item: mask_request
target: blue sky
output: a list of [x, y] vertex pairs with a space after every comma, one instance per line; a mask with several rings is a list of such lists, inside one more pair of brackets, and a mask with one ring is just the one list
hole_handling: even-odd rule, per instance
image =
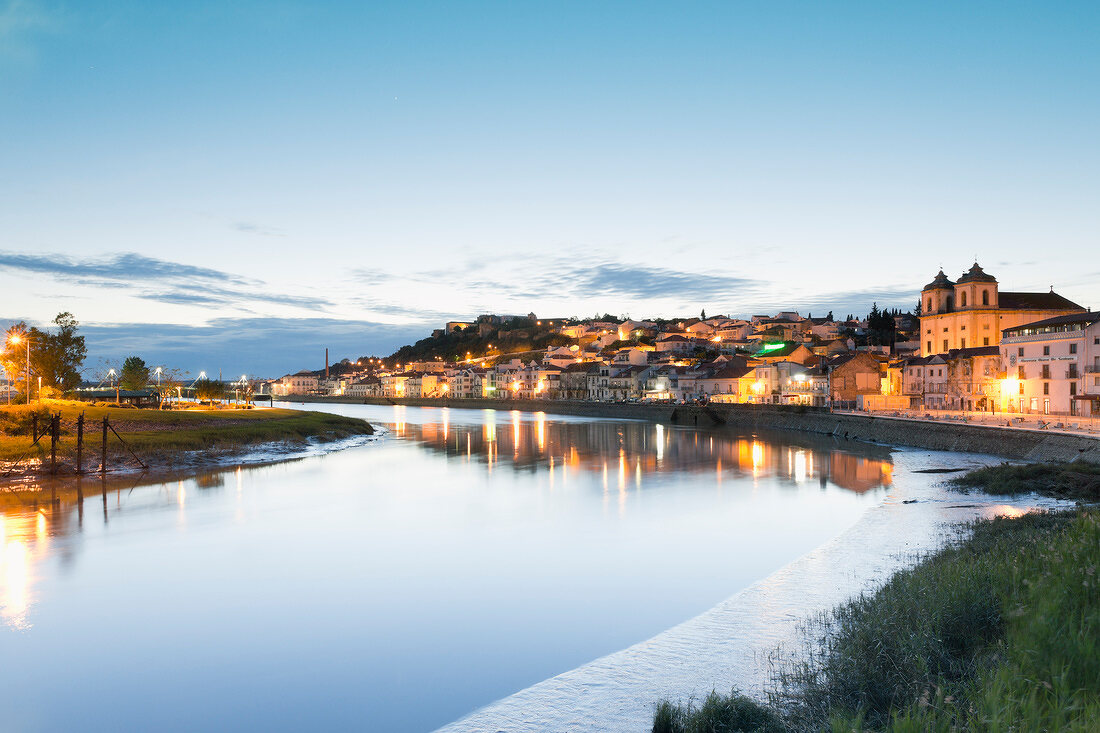
[[743, 313], [779, 310], [866, 312], [871, 304], [907, 306], [940, 265], [956, 277], [976, 258], [1010, 290], [1056, 290], [1084, 305], [1099, 306], [1100, 159], [1094, 127], [1100, 114], [1100, 10], [1096, 3], [609, 3], [67, 2], [0, 0], [0, 321], [45, 322], [66, 309], [87, 325], [92, 365], [132, 353], [185, 369], [273, 375], [321, 362], [326, 344], [335, 357], [387, 352], [446, 320], [491, 311], [549, 315]]

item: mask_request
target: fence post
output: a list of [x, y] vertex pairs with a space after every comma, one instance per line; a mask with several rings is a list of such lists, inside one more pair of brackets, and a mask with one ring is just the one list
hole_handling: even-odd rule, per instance
[[84, 430], [85, 415], [83, 412], [78, 416], [77, 423], [77, 435], [76, 458], [76, 472], [78, 475], [82, 474], [82, 457]]
[[102, 421], [102, 436], [101, 459], [100, 473], [105, 473], [107, 469], [107, 449], [108, 427], [108, 418], [105, 414]]
[[51, 416], [50, 434], [51, 440], [51, 474], [56, 474], [57, 470], [57, 445], [59, 440], [60, 424], [60, 413]]

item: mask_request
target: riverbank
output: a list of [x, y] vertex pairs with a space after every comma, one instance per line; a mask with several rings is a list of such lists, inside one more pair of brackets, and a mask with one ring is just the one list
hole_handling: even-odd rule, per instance
[[996, 464], [996, 457], [899, 449], [894, 452], [893, 483], [883, 502], [867, 511], [855, 524], [826, 543], [701, 614], [647, 640], [544, 681], [487, 706], [441, 729], [447, 733], [470, 733], [483, 730], [537, 731], [546, 730], [625, 731], [650, 730], [658, 700], [701, 701], [713, 690], [738, 689], [763, 700], [771, 668], [770, 650], [798, 646], [805, 618], [882, 586], [892, 575], [955, 539], [958, 525], [981, 518], [1018, 515], [1035, 508], [1055, 509], [1066, 505], [1058, 500], [1028, 495], [1010, 500], [957, 490], [943, 483], [930, 483], [925, 472], [930, 466], [949, 471]]
[[[962, 538], [896, 575], [874, 593], [861, 595], [807, 622], [802, 643], [791, 656], [782, 655], [772, 672], [765, 705], [738, 693], [709, 695], [701, 705], [690, 701], [663, 702], [657, 707], [652, 729], [656, 733], [751, 729], [769, 731], [838, 730], [944, 731], [966, 729], [1091, 730], [1100, 715], [1100, 659], [1095, 645], [1100, 621], [1100, 518], [1095, 506], [978, 521], [961, 529]], [[983, 469], [954, 483], [1016, 494], [1031, 480], [1032, 490], [1058, 496], [1084, 492], [1096, 501], [1096, 470], [1074, 471], [1064, 466], [997, 467]], [[1047, 480], [1045, 475], [1078, 477], [1065, 488]]]
[[[143, 472], [165, 475], [206, 467], [223, 466], [235, 458], [259, 454], [272, 461], [280, 454], [292, 454], [313, 443], [329, 443], [359, 436], [370, 436], [374, 431], [370, 424], [362, 420], [326, 413], [274, 408], [235, 409], [210, 407], [182, 410], [131, 409], [59, 400], [49, 400], [30, 406], [0, 407], [0, 484], [71, 479], [77, 475], [77, 417], [85, 415], [83, 449], [79, 457], [82, 471], [87, 474], [98, 473], [101, 466], [104, 416], [110, 421], [107, 436], [107, 470], [112, 474]], [[60, 414], [59, 438], [54, 463], [49, 432], [50, 415]], [[38, 435], [46, 434], [34, 443], [32, 434], [36, 414]]]
[[775, 430], [807, 432], [833, 436], [841, 439], [936, 450], [979, 453], [1026, 461], [1065, 461], [1082, 460], [1100, 464], [1100, 437], [1066, 432], [957, 422], [935, 422], [902, 417], [868, 414], [836, 413], [822, 409], [787, 406], [714, 404], [704, 406], [645, 403], [603, 403], [583, 401], [470, 399], [305, 397], [295, 396], [293, 400], [314, 403], [396, 405], [477, 409], [512, 410], [615, 419], [635, 419], [666, 424], [686, 425], [749, 432], [756, 430]]

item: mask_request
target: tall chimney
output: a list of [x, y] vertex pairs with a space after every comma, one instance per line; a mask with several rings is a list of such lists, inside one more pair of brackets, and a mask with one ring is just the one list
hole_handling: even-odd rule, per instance
[[327, 380], [329, 377], [329, 351], [327, 347], [325, 350], [325, 376]]

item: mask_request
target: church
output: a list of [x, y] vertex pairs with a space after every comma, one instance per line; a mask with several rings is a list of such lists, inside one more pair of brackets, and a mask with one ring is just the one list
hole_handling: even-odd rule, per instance
[[1054, 292], [1017, 292], [999, 291], [998, 280], [992, 275], [987, 273], [976, 263], [956, 281], [950, 280], [941, 269], [934, 279], [922, 289], [920, 322], [921, 340], [920, 354], [923, 358], [960, 349], [999, 346], [1002, 330], [1054, 317], [1085, 312], [1085, 308]]

